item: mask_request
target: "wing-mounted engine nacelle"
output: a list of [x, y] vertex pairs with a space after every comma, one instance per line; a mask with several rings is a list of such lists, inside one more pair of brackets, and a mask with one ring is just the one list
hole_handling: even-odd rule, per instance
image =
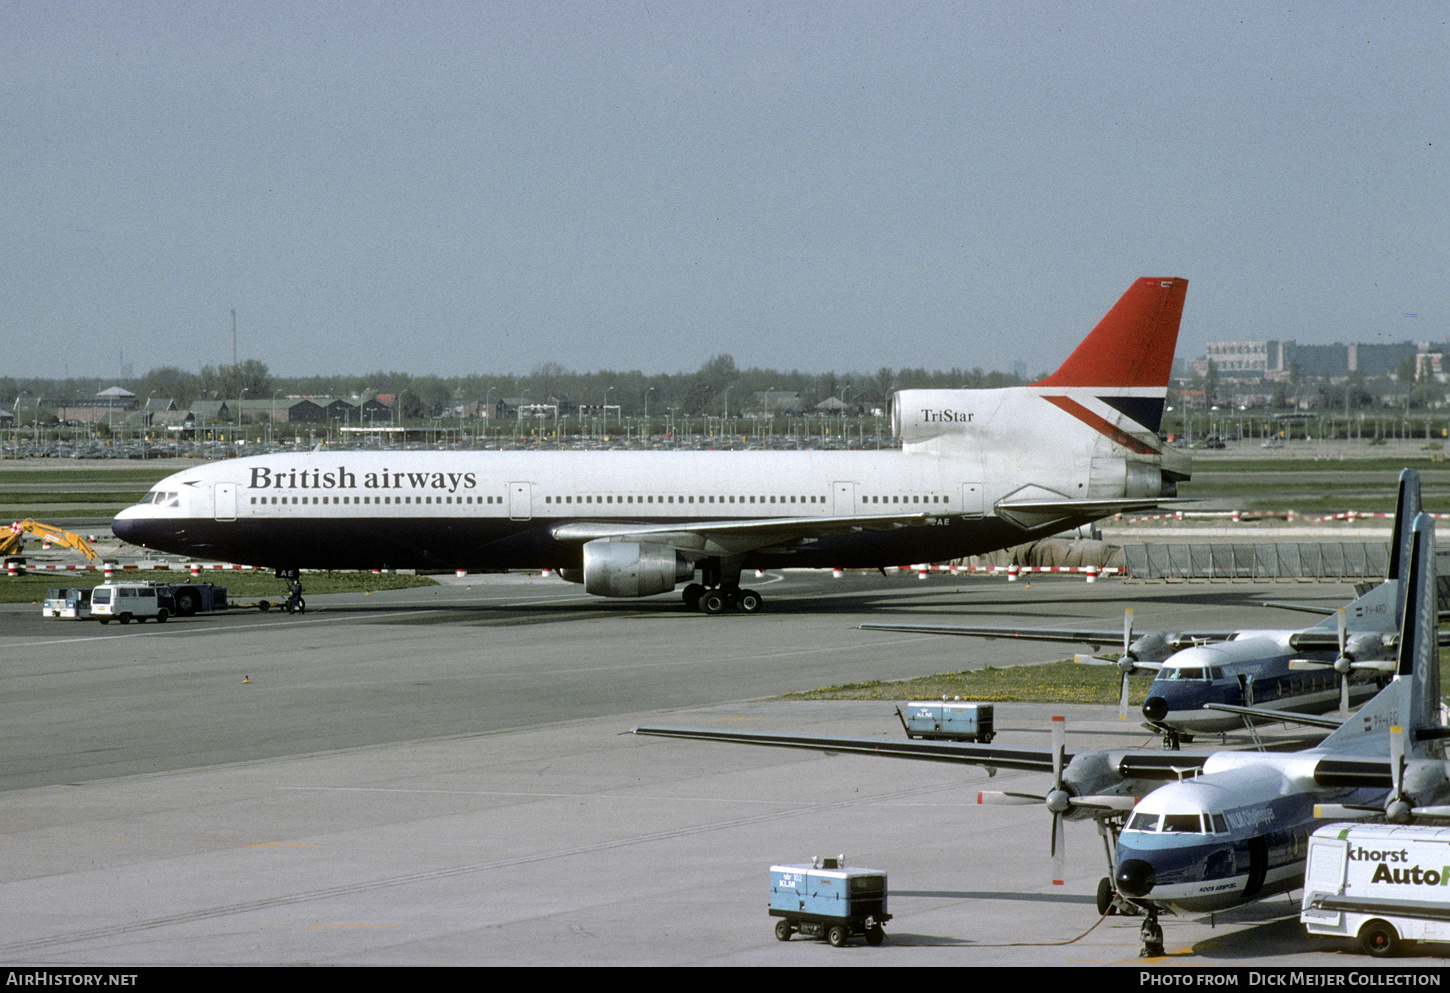
[[1123, 784], [1124, 777], [1115, 769], [1106, 752], [1089, 751], [1076, 754], [1063, 772], [1063, 782], [1073, 794], [1079, 796], [1111, 793]]
[[583, 581], [587, 593], [602, 597], [625, 598], [643, 597], [671, 591], [677, 583], [689, 581], [694, 576], [694, 564], [670, 546], [634, 542], [597, 539], [583, 545]]

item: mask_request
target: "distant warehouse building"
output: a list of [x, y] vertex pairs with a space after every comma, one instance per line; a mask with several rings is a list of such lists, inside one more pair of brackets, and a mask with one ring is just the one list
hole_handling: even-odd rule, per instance
[[1213, 341], [1207, 344], [1203, 363], [1192, 363], [1200, 374], [1206, 372], [1208, 362], [1212, 361], [1219, 375], [1231, 378], [1261, 378], [1275, 380], [1289, 377], [1295, 368], [1301, 378], [1342, 378], [1357, 372], [1368, 378], [1397, 375], [1407, 360], [1419, 363], [1426, 361], [1421, 356], [1442, 354], [1446, 346], [1436, 343], [1350, 344], [1302, 345], [1292, 340]]

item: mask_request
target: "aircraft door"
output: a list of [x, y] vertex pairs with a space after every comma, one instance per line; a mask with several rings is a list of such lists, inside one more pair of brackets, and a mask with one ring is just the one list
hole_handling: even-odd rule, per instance
[[1268, 851], [1267, 840], [1265, 836], [1261, 835], [1248, 839], [1249, 869], [1247, 881], [1243, 894], [1246, 899], [1251, 899], [1259, 892], [1263, 885], [1266, 877], [1268, 865]]
[[217, 483], [214, 489], [214, 517], [216, 521], [228, 522], [236, 520], [236, 495], [237, 485], [233, 483]]
[[524, 521], [530, 520], [532, 516], [531, 507], [531, 484], [527, 482], [514, 482], [509, 484], [509, 516], [511, 520]]
[[979, 518], [985, 514], [983, 485], [979, 482], [961, 483], [961, 499], [962, 515]]
[[853, 516], [858, 514], [855, 504], [855, 484], [851, 482], [834, 482], [833, 487], [833, 515], [838, 517]]

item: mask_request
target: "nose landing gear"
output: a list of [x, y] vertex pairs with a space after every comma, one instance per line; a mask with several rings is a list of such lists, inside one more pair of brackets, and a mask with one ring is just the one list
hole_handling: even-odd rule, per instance
[[303, 596], [303, 588], [300, 578], [300, 570], [295, 568], [287, 568], [279, 567], [274, 571], [277, 578], [289, 581], [288, 596], [282, 607], [288, 614], [299, 613], [305, 613], [306, 605]]

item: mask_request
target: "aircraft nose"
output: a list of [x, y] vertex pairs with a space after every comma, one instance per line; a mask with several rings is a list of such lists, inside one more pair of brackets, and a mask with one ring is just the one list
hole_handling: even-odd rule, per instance
[[137, 523], [132, 516], [123, 511], [111, 521], [111, 530], [116, 537], [124, 541], [135, 543], [133, 539], [137, 531]]
[[1148, 720], [1156, 722], [1163, 720], [1166, 716], [1168, 708], [1165, 700], [1158, 696], [1151, 696], [1145, 702], [1141, 711]]
[[1128, 859], [1119, 865], [1115, 878], [1118, 891], [1132, 897], [1144, 897], [1151, 891], [1155, 882], [1154, 870], [1148, 862], [1140, 859]]

